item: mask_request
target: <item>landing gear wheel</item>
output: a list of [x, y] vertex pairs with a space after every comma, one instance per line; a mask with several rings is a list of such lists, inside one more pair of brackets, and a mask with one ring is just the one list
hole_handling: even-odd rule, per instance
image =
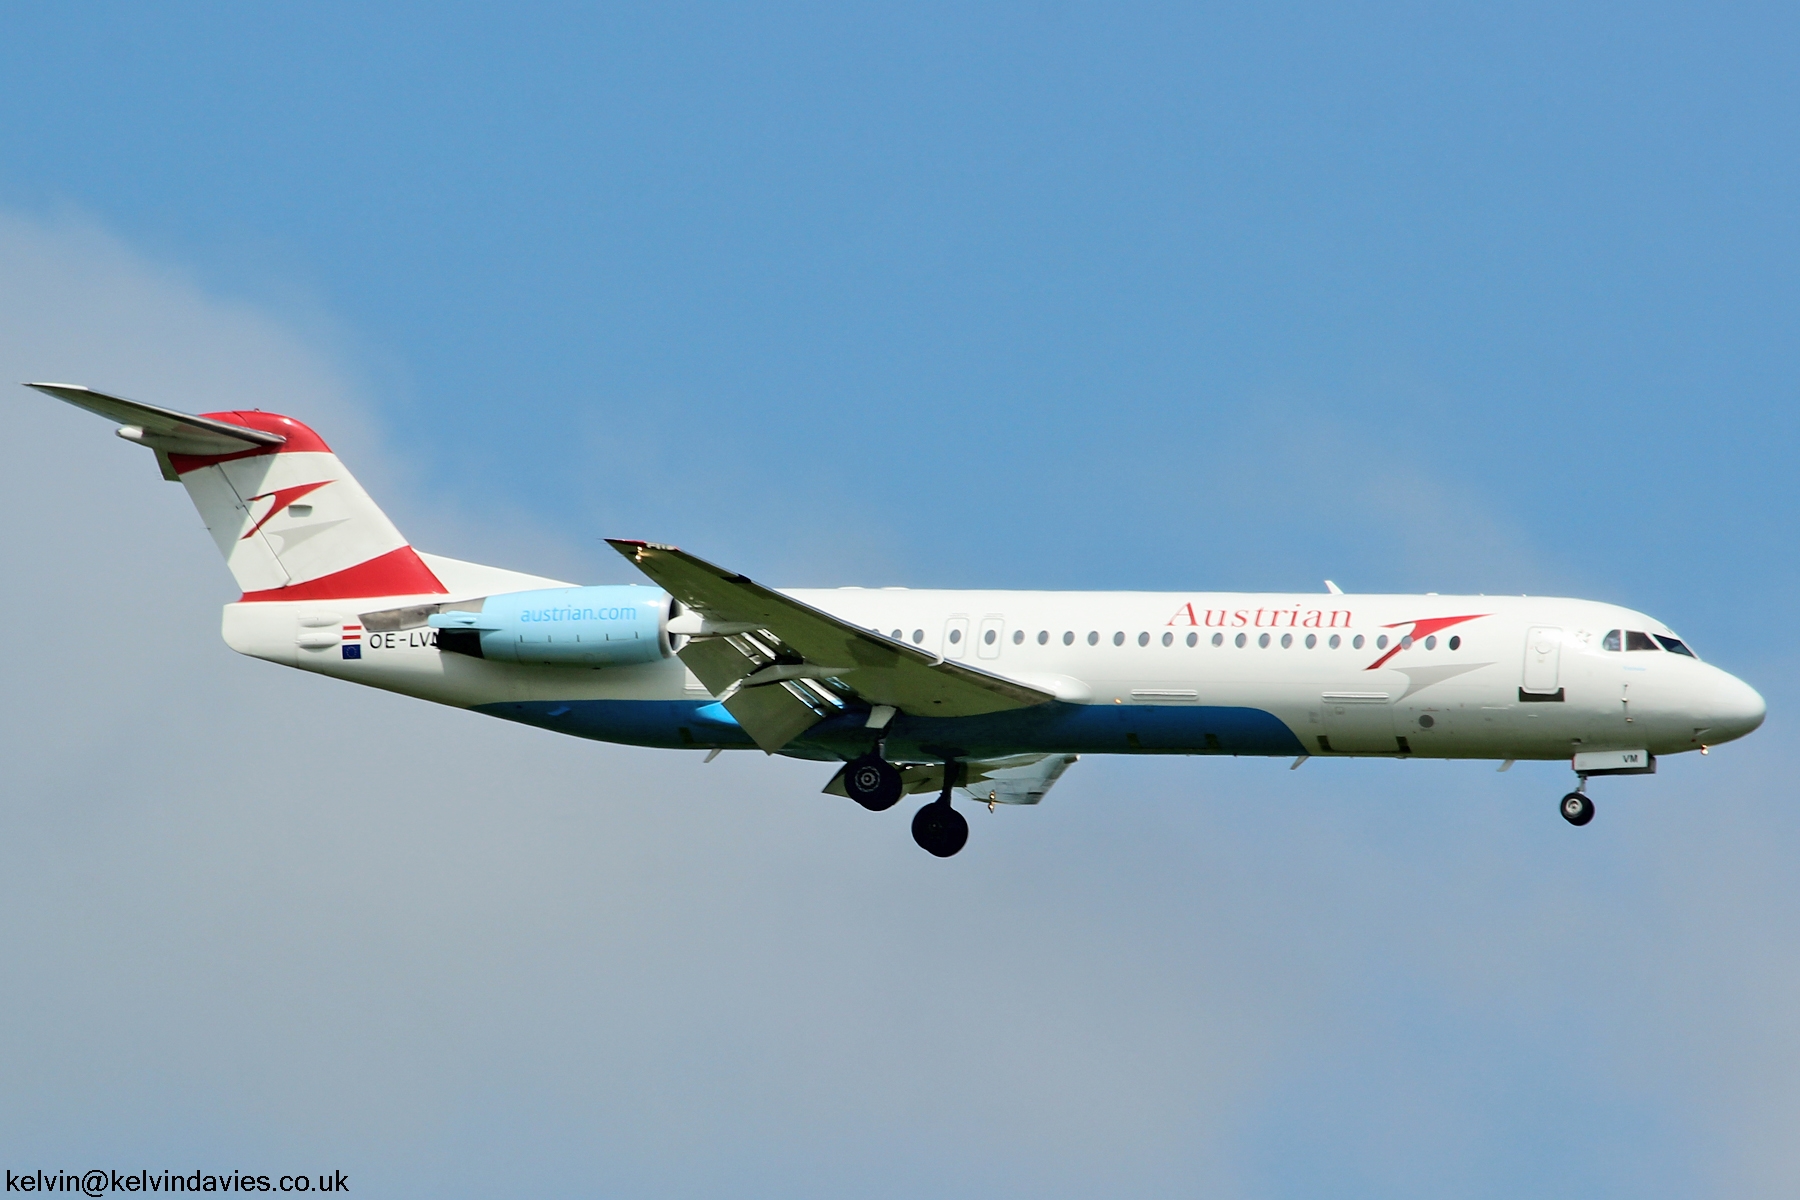
[[968, 838], [968, 823], [947, 801], [939, 800], [923, 806], [914, 817], [912, 824], [913, 836], [918, 845], [932, 855], [942, 858], [954, 857], [965, 845]]
[[1585, 795], [1578, 791], [1567, 794], [1561, 801], [1561, 814], [1573, 826], [1584, 826], [1593, 819], [1595, 812], [1594, 803]]
[[902, 777], [898, 770], [878, 755], [870, 754], [856, 759], [847, 764], [844, 773], [845, 790], [853, 800], [871, 811], [884, 811], [895, 805], [902, 795]]

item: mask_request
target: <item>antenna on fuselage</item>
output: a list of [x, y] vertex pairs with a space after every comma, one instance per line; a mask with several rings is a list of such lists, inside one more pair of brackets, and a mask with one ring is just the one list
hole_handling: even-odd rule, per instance
[[1342, 589], [1332, 580], [1326, 579], [1324, 582], [1327, 589], [1328, 593], [1336, 595], [1344, 594]]

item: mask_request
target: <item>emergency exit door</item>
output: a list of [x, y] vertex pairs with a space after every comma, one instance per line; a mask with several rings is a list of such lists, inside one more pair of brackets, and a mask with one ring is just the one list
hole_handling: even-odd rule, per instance
[[1005, 626], [1005, 618], [995, 615], [988, 615], [981, 622], [977, 639], [977, 655], [984, 659], [995, 659], [1000, 656]]

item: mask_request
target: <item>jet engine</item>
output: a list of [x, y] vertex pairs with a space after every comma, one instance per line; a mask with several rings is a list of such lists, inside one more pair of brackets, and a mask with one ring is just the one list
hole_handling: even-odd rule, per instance
[[545, 589], [501, 594], [431, 614], [426, 623], [438, 630], [439, 651], [514, 663], [597, 667], [645, 663], [667, 657], [674, 651], [667, 625], [677, 602], [660, 589], [629, 585]]

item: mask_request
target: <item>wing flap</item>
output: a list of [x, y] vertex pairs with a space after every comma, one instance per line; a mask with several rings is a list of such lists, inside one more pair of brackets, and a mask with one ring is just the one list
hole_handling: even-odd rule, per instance
[[825, 716], [816, 704], [803, 698], [799, 691], [781, 683], [763, 686], [742, 688], [722, 702], [724, 707], [759, 747], [774, 754]]
[[[976, 801], [1006, 804], [1037, 804], [1078, 756], [1066, 754], [1035, 755], [1026, 754], [986, 760], [971, 760], [958, 764], [960, 773], [959, 789]], [[942, 788], [945, 767], [940, 763], [900, 766], [904, 794], [938, 793]], [[841, 769], [823, 789], [826, 794], [848, 796]]]
[[730, 639], [719, 637], [692, 639], [676, 653], [712, 695], [722, 695], [753, 669], [754, 664]]

